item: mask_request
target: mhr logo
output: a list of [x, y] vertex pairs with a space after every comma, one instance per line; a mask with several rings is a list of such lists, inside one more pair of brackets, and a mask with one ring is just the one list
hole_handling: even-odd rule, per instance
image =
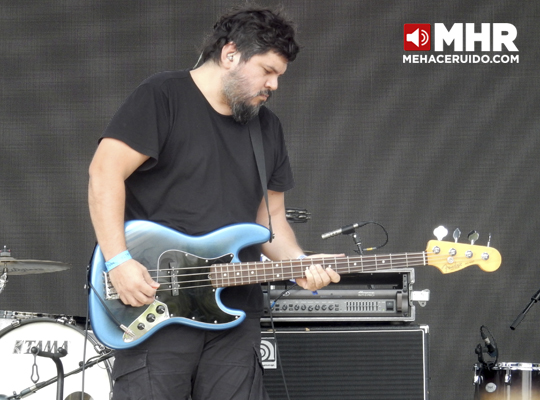
[[448, 46], [453, 45], [453, 51], [463, 51], [465, 46], [465, 51], [475, 51], [475, 43], [481, 42], [481, 51], [485, 52], [492, 51], [502, 51], [503, 44], [508, 51], [519, 51], [513, 42], [517, 36], [517, 30], [514, 25], [507, 23], [482, 23], [479, 32], [476, 32], [474, 23], [454, 23], [448, 31], [443, 23], [435, 23], [432, 36], [431, 24], [404, 24], [404, 51], [430, 51], [432, 42], [434, 43], [434, 51], [444, 51], [444, 43]]

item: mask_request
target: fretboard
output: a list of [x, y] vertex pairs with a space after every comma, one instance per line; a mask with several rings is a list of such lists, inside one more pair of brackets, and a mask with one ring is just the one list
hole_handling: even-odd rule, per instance
[[384, 270], [406, 268], [427, 265], [427, 257], [425, 252], [410, 253], [345, 257], [304, 258], [300, 260], [270, 261], [215, 264], [211, 266], [210, 278], [213, 287], [224, 287], [244, 285], [256, 283], [269, 282], [300, 278], [305, 276], [304, 270], [313, 264], [319, 264], [325, 268], [331, 267], [335, 271], [341, 275], [363, 272], [374, 272]]

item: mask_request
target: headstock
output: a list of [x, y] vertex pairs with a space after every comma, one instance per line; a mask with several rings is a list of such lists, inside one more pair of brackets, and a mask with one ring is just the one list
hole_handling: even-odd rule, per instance
[[426, 250], [427, 258], [427, 264], [437, 267], [444, 274], [458, 271], [472, 265], [478, 265], [483, 271], [492, 272], [498, 269], [501, 264], [502, 259], [499, 251], [491, 247], [432, 240], [428, 242]]
[[472, 265], [478, 265], [483, 271], [492, 272], [498, 269], [501, 264], [502, 259], [498, 250], [488, 246], [479, 246], [474, 244], [479, 236], [475, 231], [471, 232], [467, 237], [471, 240], [471, 244], [465, 244], [457, 243], [461, 232], [456, 228], [453, 236], [456, 242], [441, 241], [448, 231], [443, 227], [438, 227], [434, 232], [439, 240], [433, 240], [428, 242], [426, 250], [427, 260], [427, 264], [437, 267], [444, 274], [455, 272]]

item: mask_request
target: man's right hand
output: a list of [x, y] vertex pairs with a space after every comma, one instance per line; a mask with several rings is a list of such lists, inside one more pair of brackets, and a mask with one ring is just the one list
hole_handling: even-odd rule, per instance
[[135, 307], [140, 307], [146, 304], [150, 304], [154, 301], [156, 291], [160, 284], [154, 281], [145, 267], [134, 259], [131, 259], [112, 269], [109, 273], [109, 277], [121, 300], [125, 305], [129, 305]]

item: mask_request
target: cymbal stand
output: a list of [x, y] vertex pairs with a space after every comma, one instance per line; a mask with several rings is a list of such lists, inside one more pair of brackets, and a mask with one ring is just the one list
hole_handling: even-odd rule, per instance
[[[2, 275], [0, 277], [0, 295], [4, 289], [5, 288], [8, 281], [8, 277], [7, 272], [8, 274], [8, 269], [4, 262], [4, 266]], [[4, 246], [2, 250], [0, 250], [0, 257], [9, 257], [11, 256], [11, 252], [7, 248], [7, 246]]]
[[4, 268], [3, 271], [2, 275], [0, 275], [0, 295], [4, 289], [5, 288], [8, 281], [7, 268]]

